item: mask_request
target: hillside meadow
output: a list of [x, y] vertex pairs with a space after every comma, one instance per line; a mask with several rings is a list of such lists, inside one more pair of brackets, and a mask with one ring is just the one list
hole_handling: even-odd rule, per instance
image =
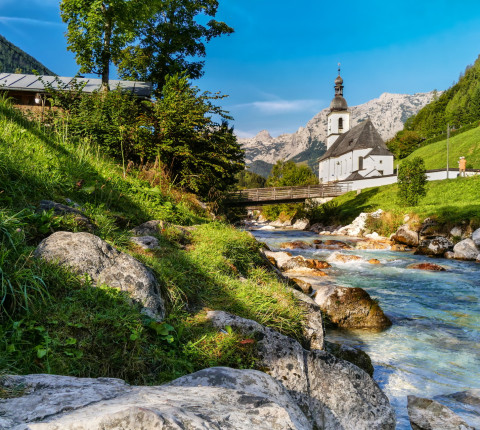
[[[206, 367], [225, 366], [240, 368], [255, 368], [254, 341], [232, 331], [222, 334], [205, 321], [206, 310], [225, 310], [257, 321], [302, 341], [303, 312], [290, 292], [266, 268], [258, 252], [259, 245], [248, 233], [237, 231], [226, 223], [214, 222], [194, 196], [172, 186], [152, 167], [131, 167], [125, 174], [121, 165], [105, 155], [96, 147], [80, 140], [70, 141], [65, 134], [54, 132], [34, 121], [29, 121], [6, 100], [0, 100], [0, 335], [0, 364], [2, 373], [47, 373], [86, 377], [117, 377], [134, 384], [158, 384]], [[59, 203], [79, 206], [95, 227], [93, 233], [119, 250], [131, 254], [152, 270], [160, 285], [167, 310], [167, 319], [159, 325], [154, 324], [132, 305], [124, 293], [106, 286], [95, 287], [89, 280], [78, 276], [66, 269], [33, 258], [33, 252], [40, 241], [55, 231], [84, 231], [85, 227], [72, 216], [37, 210], [40, 200], [52, 200]], [[158, 236], [160, 248], [145, 252], [130, 242], [132, 228], [152, 218], [163, 220], [166, 226]], [[195, 226], [188, 235], [178, 225]]]

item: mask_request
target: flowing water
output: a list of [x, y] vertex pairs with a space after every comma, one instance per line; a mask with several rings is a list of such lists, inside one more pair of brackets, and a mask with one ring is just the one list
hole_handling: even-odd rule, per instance
[[[471, 389], [480, 389], [480, 263], [438, 259], [398, 252], [386, 251], [342, 250], [342, 252], [380, 260], [381, 265], [373, 265], [366, 262], [356, 262], [335, 265], [327, 272], [333, 276], [332, 281], [339, 285], [364, 288], [376, 300], [393, 322], [393, 326], [383, 332], [334, 330], [327, 330], [327, 340], [346, 344], [362, 349], [370, 355], [375, 368], [374, 378], [389, 398], [397, 413], [397, 429], [411, 429], [406, 408], [407, 395], [434, 398], [452, 409], [471, 425], [480, 430], [480, 411], [443, 396], [456, 392]], [[277, 250], [281, 242], [296, 240], [311, 242], [315, 239], [329, 239], [309, 232], [289, 231], [258, 231], [252, 231], [257, 239], [268, 244], [272, 250]], [[432, 272], [406, 268], [410, 264], [420, 262], [434, 262], [446, 268], [447, 272]], [[295, 255], [302, 255], [309, 258], [326, 259], [332, 250], [303, 249], [290, 251]], [[339, 236], [331, 239], [343, 240]], [[352, 238], [342, 238], [348, 242]]]

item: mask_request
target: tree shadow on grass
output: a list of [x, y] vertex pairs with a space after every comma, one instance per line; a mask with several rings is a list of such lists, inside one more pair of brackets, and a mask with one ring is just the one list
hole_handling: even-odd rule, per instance
[[358, 194], [352, 199], [338, 205], [337, 210], [338, 216], [340, 221], [348, 223], [354, 219], [361, 213], [370, 211], [376, 207], [367, 203], [380, 191], [380, 187], [376, 187], [363, 191]]

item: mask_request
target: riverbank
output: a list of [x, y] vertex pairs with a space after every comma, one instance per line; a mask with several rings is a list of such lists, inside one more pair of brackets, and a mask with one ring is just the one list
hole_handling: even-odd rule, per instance
[[[456, 401], [448, 395], [480, 386], [471, 383], [480, 380], [478, 357], [480, 353], [478, 343], [480, 332], [478, 305], [480, 298], [476, 286], [480, 280], [480, 268], [476, 263], [452, 260], [435, 260], [438, 264], [446, 268], [446, 272], [429, 272], [408, 268], [413, 263], [432, 263], [431, 258], [409, 252], [395, 252], [388, 249], [318, 249], [313, 241], [341, 240], [354, 246], [366, 240], [347, 237], [317, 235], [313, 232], [275, 229], [251, 231], [258, 240], [265, 243], [274, 251], [284, 251], [280, 245], [284, 242], [304, 241], [311, 246], [288, 250], [292, 255], [327, 261], [333, 252], [362, 257], [348, 262], [331, 262], [331, 268], [322, 270], [327, 273], [327, 277], [302, 279], [315, 287], [315, 283], [333, 283], [345, 287], [361, 287], [374, 298], [392, 321], [392, 327], [381, 332], [327, 328], [326, 339], [361, 349], [368, 353], [372, 359], [375, 369], [374, 378], [389, 397], [397, 413], [397, 429], [410, 429], [407, 411], [407, 396], [414, 394], [421, 397], [432, 397], [447, 405], [475, 427], [480, 425], [479, 417], [474, 408]], [[373, 259], [378, 260], [380, 264], [367, 263]]]

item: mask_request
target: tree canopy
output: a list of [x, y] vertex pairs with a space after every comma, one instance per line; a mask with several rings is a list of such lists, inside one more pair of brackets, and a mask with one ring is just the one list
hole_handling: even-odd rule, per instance
[[[223, 22], [214, 20], [218, 7], [218, 0], [62, 0], [60, 7], [62, 20], [68, 25], [67, 35], [68, 49], [74, 53], [81, 72], [101, 75], [103, 86], [108, 86], [111, 63], [118, 67], [120, 75], [126, 79], [147, 80], [152, 82], [159, 96], [167, 76], [185, 71], [193, 80], [203, 76], [204, 61], [197, 60], [206, 56], [205, 43], [218, 36], [232, 33], [233, 29]], [[196, 21], [202, 15], [213, 18], [204, 25]]]
[[266, 186], [268, 187], [283, 186], [308, 185], [318, 184], [318, 179], [309, 167], [305, 165], [297, 165], [295, 162], [291, 161], [278, 160], [276, 164], [273, 166], [271, 174], [267, 179]]
[[[153, 15], [140, 30], [137, 36], [138, 43], [132, 45], [125, 48], [122, 54], [122, 59], [118, 66], [122, 78], [151, 81], [159, 92], [164, 84], [167, 75], [184, 72], [192, 79], [197, 79], [203, 75], [204, 61], [197, 60], [206, 56], [206, 48], [205, 43], [218, 36], [233, 33], [233, 29], [223, 22], [214, 20], [219, 5], [217, 0], [161, 0], [158, 12]], [[203, 15], [213, 18], [204, 25], [197, 22], [196, 17]]]

